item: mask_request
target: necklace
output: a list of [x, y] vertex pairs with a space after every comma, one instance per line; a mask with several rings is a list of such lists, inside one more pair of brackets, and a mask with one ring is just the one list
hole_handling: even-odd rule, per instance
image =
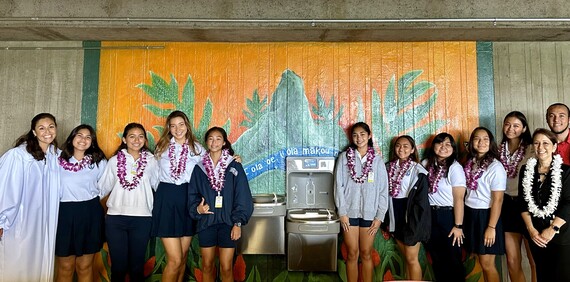
[[88, 166], [92, 163], [92, 156], [90, 155], [85, 155], [81, 160], [76, 163], [71, 163], [60, 156], [59, 158], [58, 156], [58, 161], [60, 165], [64, 170], [73, 172], [77, 172]]
[[555, 154], [552, 165], [550, 169], [552, 173], [552, 185], [551, 194], [547, 203], [542, 210], [538, 207], [532, 195], [532, 189], [534, 177], [534, 169], [537, 163], [536, 158], [531, 158], [527, 161], [523, 181], [522, 180], [524, 198], [528, 205], [528, 211], [536, 217], [545, 218], [551, 216], [556, 210], [560, 198], [562, 185], [562, 181], [561, 177], [562, 171], [561, 167], [562, 159], [559, 154]]
[[[389, 181], [389, 192], [392, 197], [396, 196], [400, 193], [401, 189], [401, 182], [405, 174], [411, 166], [412, 162], [411, 157], [406, 160], [398, 165], [399, 160], [395, 160], [389, 163], [389, 169], [388, 173]], [[396, 168], [399, 168], [398, 173], [396, 173]]]
[[429, 169], [429, 181], [430, 185], [429, 192], [432, 193], [436, 193], [437, 191], [438, 184], [440, 180], [443, 176], [447, 170], [447, 168], [444, 163], [444, 165], [439, 165], [438, 163], [434, 163]]
[[[223, 148], [220, 159], [218, 162], [218, 166], [214, 167], [213, 163], [209, 154], [205, 154], [202, 159], [202, 161], [212, 189], [219, 193], [223, 189], [225, 180], [225, 172], [228, 164], [229, 156], [230, 158], [229, 150]], [[217, 175], [216, 172], [216, 168], [219, 168]]]
[[168, 155], [170, 163], [170, 174], [173, 179], [178, 180], [183, 172], [185, 171], [187, 159], [188, 159], [188, 152], [189, 146], [186, 140], [182, 145], [182, 151], [178, 163], [176, 162], [175, 149], [175, 142], [170, 142], [168, 151]]
[[140, 180], [142, 177], [147, 164], [147, 158], [145, 149], [140, 151], [140, 158], [134, 162], [133, 167], [137, 166], [133, 176], [132, 182], [126, 181], [126, 157], [124, 152], [121, 149], [117, 154], [117, 172], [120, 184], [125, 189], [129, 191], [135, 189], [139, 184]]
[[365, 163], [362, 168], [362, 174], [358, 177], [355, 169], [356, 149], [349, 147], [347, 151], [347, 163], [349, 170], [350, 175], [353, 181], [357, 183], [363, 183], [367, 179], [369, 174], [372, 170], [372, 165], [375, 157], [375, 153], [373, 147], [368, 147], [366, 155], [367, 155], [367, 159]]
[[484, 171], [488, 168], [492, 161], [492, 158], [486, 158], [481, 161], [477, 168], [475, 172], [473, 172], [473, 165], [476, 163], [475, 158], [471, 158], [467, 163], [464, 169], [468, 189], [473, 190], [477, 190], [478, 186], [478, 180], [482, 175]]
[[500, 144], [500, 160], [504, 167], [507, 173], [507, 178], [516, 178], [518, 171], [518, 166], [525, 155], [526, 149], [527, 146], [523, 146], [521, 141], [521, 143], [515, 152], [511, 155], [507, 147], [507, 143], [506, 141]]

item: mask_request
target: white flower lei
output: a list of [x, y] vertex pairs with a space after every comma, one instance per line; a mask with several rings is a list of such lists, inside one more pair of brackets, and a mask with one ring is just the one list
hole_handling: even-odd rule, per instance
[[558, 153], [554, 157], [553, 164], [551, 168], [552, 174], [551, 176], [552, 180], [552, 188], [548, 203], [543, 209], [538, 208], [532, 195], [532, 187], [534, 176], [534, 169], [537, 163], [536, 158], [530, 158], [527, 162], [522, 185], [523, 185], [524, 198], [528, 205], [529, 212], [536, 217], [545, 218], [551, 216], [556, 210], [560, 198], [562, 185], [561, 169], [562, 159]]

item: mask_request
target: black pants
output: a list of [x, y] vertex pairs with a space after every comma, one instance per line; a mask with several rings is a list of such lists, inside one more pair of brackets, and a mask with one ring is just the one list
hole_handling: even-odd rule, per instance
[[558, 245], [551, 243], [545, 248], [540, 248], [530, 239], [529, 243], [532, 255], [536, 265], [537, 279], [538, 282], [549, 282], [553, 281], [560, 282], [566, 282], [570, 281], [570, 268], [568, 264], [570, 257], [570, 245]]
[[462, 259], [462, 249], [456, 245], [452, 247], [453, 237], [448, 237], [448, 236], [454, 224], [454, 217], [453, 210], [450, 208], [438, 209], [432, 208], [431, 238], [426, 245], [432, 259], [432, 264], [435, 276], [435, 281], [440, 282], [456, 282], [465, 281], [466, 274]]
[[131, 281], [135, 282], [144, 281], [144, 273], [145, 255], [149, 238], [150, 240], [151, 217], [122, 216], [118, 215], [107, 215], [106, 222], [106, 233], [109, 249], [109, 254], [111, 258], [111, 282], [124, 281], [128, 272]]

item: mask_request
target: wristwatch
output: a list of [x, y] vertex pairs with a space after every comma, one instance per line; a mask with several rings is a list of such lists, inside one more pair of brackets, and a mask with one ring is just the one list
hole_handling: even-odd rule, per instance
[[559, 234], [560, 232], [560, 227], [553, 225], [552, 224], [552, 228], [555, 232], [555, 234]]
[[464, 228], [463, 227], [463, 225], [461, 224], [454, 224], [454, 227], [460, 229]]
[[238, 223], [234, 223], [234, 226], [241, 227], [242, 223], [241, 225], [241, 222], [236, 222]]

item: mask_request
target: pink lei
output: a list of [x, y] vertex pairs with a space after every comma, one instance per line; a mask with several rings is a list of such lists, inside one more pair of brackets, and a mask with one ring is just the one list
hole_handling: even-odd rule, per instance
[[142, 177], [147, 164], [147, 154], [146, 150], [140, 150], [140, 157], [133, 165], [137, 169], [132, 173], [134, 174], [132, 182], [126, 181], [126, 157], [124, 152], [121, 149], [117, 154], [117, 159], [118, 163], [117, 166], [119, 182], [123, 188], [129, 191], [135, 189], [139, 184]]
[[[405, 174], [411, 166], [413, 161], [409, 158], [403, 162], [398, 165], [398, 160], [391, 161], [389, 164], [388, 176], [389, 178], [389, 192], [390, 196], [395, 197], [400, 193], [401, 189], [401, 182]], [[398, 173], [396, 173], [396, 168], [400, 167]]]
[[357, 150], [351, 147], [349, 147], [347, 151], [347, 163], [350, 175], [353, 181], [357, 183], [364, 183], [372, 169], [373, 162], [375, 157], [375, 153], [373, 147], [368, 147], [366, 155], [367, 155], [367, 159], [362, 169], [362, 174], [358, 177], [355, 168], [355, 164], [356, 154]]
[[429, 182], [430, 186], [429, 189], [429, 193], [436, 193], [437, 191], [438, 186], [439, 182], [445, 173], [448, 169], [446, 165], [440, 165], [436, 163], [434, 163], [429, 169]]
[[185, 171], [188, 157], [189, 148], [187, 140], [182, 146], [182, 151], [178, 163], [176, 162], [175, 149], [175, 142], [170, 142], [168, 151], [168, 155], [170, 163], [170, 174], [173, 179], [178, 180], [183, 172]]
[[507, 177], [512, 179], [516, 177], [518, 172], [518, 167], [525, 155], [527, 146], [520, 145], [515, 152], [511, 155], [507, 147], [506, 142], [502, 142], [500, 146], [500, 161], [503, 165], [507, 173]]
[[219, 169], [216, 175], [216, 169], [213, 164], [213, 163], [209, 154], [205, 154], [202, 159], [203, 164], [212, 189], [219, 193], [223, 189], [225, 180], [225, 172], [229, 163], [230, 155], [228, 149], [223, 149], [220, 160], [218, 161], [218, 165]]
[[92, 160], [93, 160], [91, 155], [85, 155], [82, 159], [76, 163], [73, 164], [69, 162], [60, 156], [58, 159], [59, 164], [64, 170], [73, 172], [77, 172], [88, 166], [92, 164]]
[[470, 158], [464, 168], [464, 170], [466, 178], [466, 182], [468, 189], [473, 190], [477, 190], [478, 186], [478, 180], [487, 169], [491, 163], [493, 159], [491, 158], [486, 158], [480, 163], [479, 164], [475, 172], [473, 172], [473, 166], [475, 162], [474, 158]]

